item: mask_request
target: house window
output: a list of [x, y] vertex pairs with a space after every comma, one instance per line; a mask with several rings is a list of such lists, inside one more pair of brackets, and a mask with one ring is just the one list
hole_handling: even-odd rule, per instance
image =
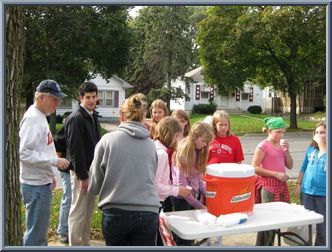
[[248, 100], [249, 98], [249, 93], [242, 93], [241, 95], [241, 99], [244, 100]]
[[114, 92], [112, 91], [106, 91], [105, 93], [105, 97], [106, 107], [114, 107]]
[[99, 103], [98, 107], [104, 107], [105, 106], [104, 103], [104, 99], [103, 95], [104, 97], [103, 93], [105, 92], [101, 91], [98, 91], [98, 97]]
[[209, 99], [210, 92], [208, 91], [201, 91], [201, 99]]
[[99, 105], [99, 107], [111, 108], [118, 107], [118, 101], [119, 91], [112, 90], [108, 90], [106, 91], [98, 91]]
[[58, 108], [63, 109], [71, 109], [72, 107], [72, 98], [71, 98], [67, 96], [68, 97], [65, 97], [61, 99], [61, 103], [59, 104]]

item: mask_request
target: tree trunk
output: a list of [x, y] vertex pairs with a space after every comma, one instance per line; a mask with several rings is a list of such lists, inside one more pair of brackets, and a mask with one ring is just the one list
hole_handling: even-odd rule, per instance
[[296, 108], [297, 108], [296, 103], [296, 93], [292, 92], [289, 93], [290, 99], [290, 129], [298, 129], [297, 123], [297, 119]]
[[7, 19], [6, 34], [6, 135], [6, 208], [5, 216], [6, 218], [5, 245], [8, 246], [17, 246], [22, 245], [22, 235], [21, 210], [21, 202], [19, 178], [19, 156], [18, 152], [19, 146], [19, 136], [18, 138], [20, 115], [20, 92], [22, 84], [23, 74], [24, 41], [25, 37], [24, 28], [24, 10], [22, 7], [14, 6], [9, 6], [6, 10]]

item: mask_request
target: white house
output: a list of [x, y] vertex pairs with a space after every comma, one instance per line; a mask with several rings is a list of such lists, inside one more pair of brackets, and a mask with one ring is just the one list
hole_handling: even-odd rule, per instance
[[[98, 74], [95, 78], [90, 80], [96, 84], [98, 88], [99, 104], [96, 109], [102, 117], [100, 121], [114, 120], [118, 120], [119, 116], [119, 110], [121, 105], [125, 98], [125, 90], [128, 88], [133, 88], [133, 86], [128, 83], [115, 75], [114, 75], [109, 79], [106, 80], [99, 75]], [[56, 113], [62, 115], [67, 111], [72, 111], [77, 108], [79, 104], [77, 100], [68, 97], [63, 99], [58, 108]]]
[[214, 89], [215, 88], [205, 85], [204, 79], [202, 73], [202, 66], [185, 73], [185, 77], [190, 79], [186, 86], [185, 80], [182, 80], [179, 78], [172, 82], [172, 87], [180, 87], [190, 98], [190, 100], [186, 100], [183, 98], [179, 99], [171, 100], [170, 106], [171, 110], [178, 109], [182, 109], [188, 112], [192, 112], [193, 105], [198, 104], [208, 104], [211, 98], [217, 105], [217, 109], [223, 109], [230, 112], [238, 112], [247, 111], [248, 107], [254, 105], [260, 105], [264, 111], [264, 109], [262, 100], [263, 96], [263, 91], [258, 86], [246, 83], [243, 90], [238, 90], [230, 91], [221, 96], [215, 94]]

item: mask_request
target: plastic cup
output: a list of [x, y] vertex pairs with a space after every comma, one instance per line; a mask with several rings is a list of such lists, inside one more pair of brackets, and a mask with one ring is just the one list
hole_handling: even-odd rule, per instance
[[285, 151], [287, 150], [287, 148], [285, 145], [286, 141], [285, 139], [280, 139], [280, 145], [284, 152]]

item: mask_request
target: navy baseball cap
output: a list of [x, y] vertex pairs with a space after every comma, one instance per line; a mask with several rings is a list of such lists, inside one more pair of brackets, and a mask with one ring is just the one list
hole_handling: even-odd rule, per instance
[[38, 92], [45, 93], [49, 93], [54, 96], [60, 98], [62, 98], [68, 96], [61, 92], [61, 90], [60, 86], [56, 81], [48, 79], [49, 80], [45, 80], [41, 81], [36, 90]]

